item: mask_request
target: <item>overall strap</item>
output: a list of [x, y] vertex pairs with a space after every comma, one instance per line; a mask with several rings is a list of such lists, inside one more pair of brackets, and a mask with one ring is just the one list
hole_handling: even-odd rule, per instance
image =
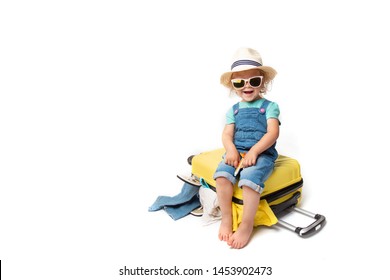
[[[259, 110], [262, 115], [263, 113], [263, 116], [266, 112], [266, 110], [268, 106], [268, 105], [272, 102], [266, 99], [264, 99], [264, 101], [262, 105]], [[279, 119], [278, 120], [280, 126], [281, 124], [281, 123]]]
[[264, 101], [259, 109], [259, 110], [261, 114], [265, 114], [266, 112], [266, 110], [268, 106], [270, 103], [270, 101], [266, 99], [264, 99]]
[[233, 105], [233, 114], [234, 116], [237, 115], [237, 114], [239, 110], [239, 102]]

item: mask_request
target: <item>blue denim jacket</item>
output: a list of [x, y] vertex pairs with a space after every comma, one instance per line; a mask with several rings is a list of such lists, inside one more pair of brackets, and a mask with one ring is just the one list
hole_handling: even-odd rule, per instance
[[164, 209], [167, 213], [173, 220], [177, 220], [187, 215], [196, 208], [200, 207], [199, 192], [199, 187], [194, 186], [187, 183], [184, 183], [180, 193], [172, 197], [166, 196], [159, 196], [153, 204], [148, 208], [149, 212], [156, 211]]

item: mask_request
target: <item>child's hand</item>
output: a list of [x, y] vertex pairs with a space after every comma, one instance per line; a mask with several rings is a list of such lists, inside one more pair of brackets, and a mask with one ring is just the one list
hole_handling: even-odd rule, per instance
[[258, 157], [258, 154], [253, 151], [250, 150], [245, 156], [242, 164], [243, 168], [255, 165]]
[[234, 167], [237, 168], [238, 165], [240, 161], [240, 155], [238, 151], [236, 150], [232, 151], [227, 151], [225, 157], [225, 163]]

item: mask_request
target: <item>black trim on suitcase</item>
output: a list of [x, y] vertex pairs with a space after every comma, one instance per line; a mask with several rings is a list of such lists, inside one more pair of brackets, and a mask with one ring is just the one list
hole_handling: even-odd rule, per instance
[[[272, 203], [271, 202], [283, 197], [288, 194], [291, 193], [292, 193], [297, 190], [303, 186], [303, 179], [300, 180], [300, 181], [289, 186], [279, 190], [275, 192], [264, 196], [259, 199], [263, 200], [261, 199], [266, 199], [268, 203]], [[244, 200], [233, 197], [233, 202], [237, 203], [238, 204], [243, 205], [243, 201]]]
[[[299, 189], [303, 186], [303, 179], [300, 180], [300, 181], [293, 184], [289, 186], [279, 190], [275, 192], [264, 196], [260, 198], [260, 200], [265, 199], [266, 199], [268, 203], [270, 203], [289, 194], [294, 192]], [[286, 201], [277, 205], [271, 206], [271, 208], [274, 212], [276, 216], [276, 212], [280, 212], [294, 205], [296, 205], [301, 194], [299, 191], [296, 195], [295, 193], [294, 196]], [[233, 197], [231, 201], [237, 204], [243, 205], [243, 200], [235, 197]], [[213, 186], [209, 185], [207, 186], [215, 192], [216, 192], [216, 188]], [[280, 209], [279, 211], [279, 207], [280, 205]]]
[[270, 206], [270, 207], [275, 215], [279, 218], [278, 215], [287, 209], [292, 207], [298, 204], [298, 201], [301, 196], [301, 192], [296, 192], [292, 197], [285, 201], [279, 204]]

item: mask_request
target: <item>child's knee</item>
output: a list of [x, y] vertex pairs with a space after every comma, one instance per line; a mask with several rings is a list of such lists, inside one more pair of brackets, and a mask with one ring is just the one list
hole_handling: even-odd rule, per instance
[[217, 179], [216, 177], [216, 181], [215, 179], [217, 185], [220, 186], [232, 185], [232, 183], [227, 178], [223, 177], [218, 177]]

